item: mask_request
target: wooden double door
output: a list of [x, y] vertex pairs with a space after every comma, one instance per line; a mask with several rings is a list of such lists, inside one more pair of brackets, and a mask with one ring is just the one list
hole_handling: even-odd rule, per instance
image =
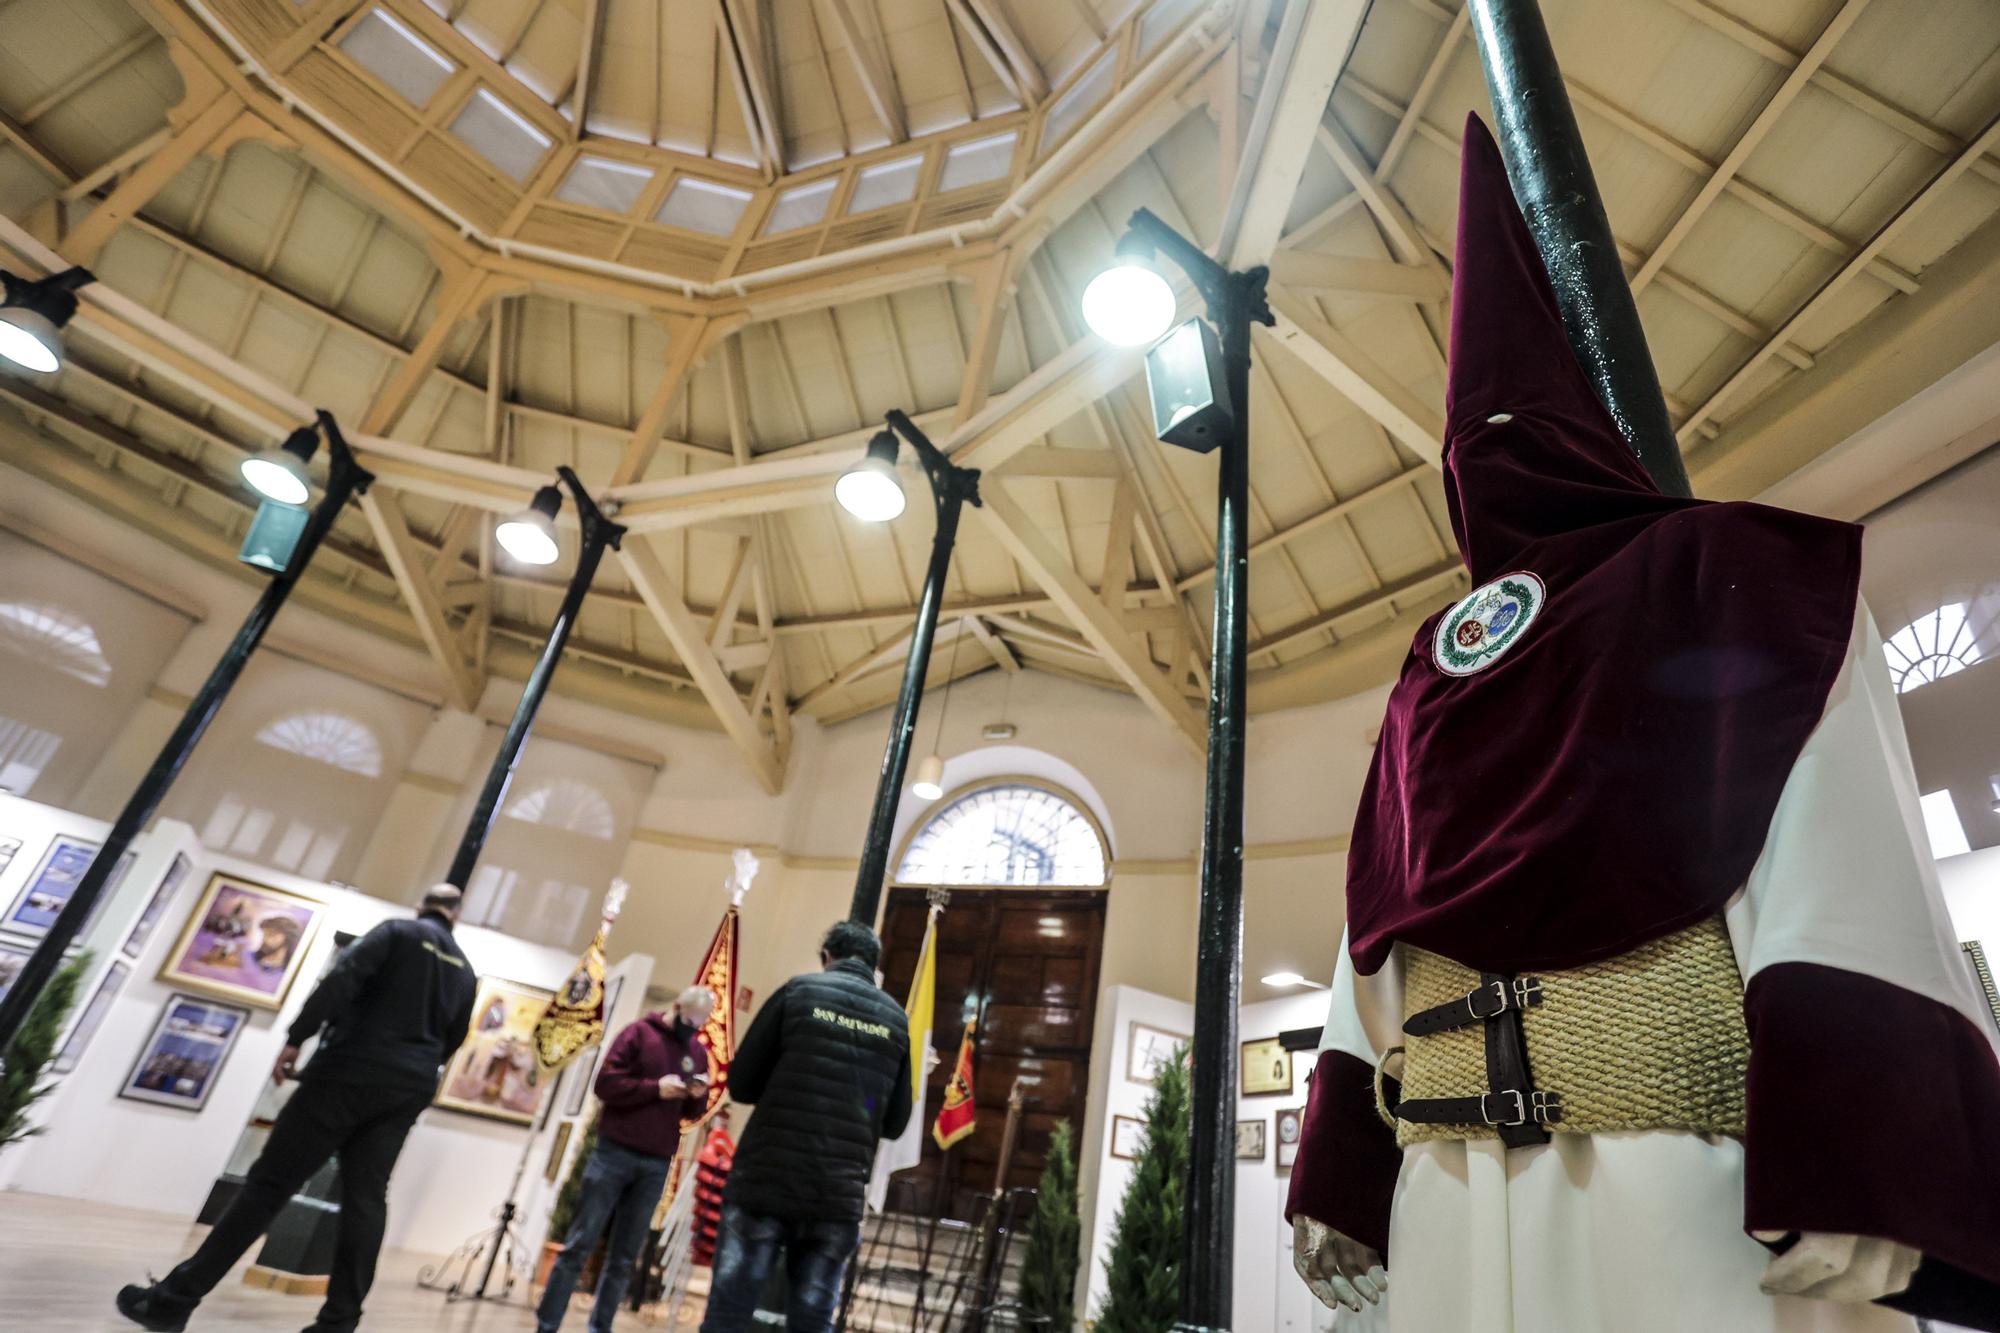
[[[921, 1164], [902, 1178], [915, 1182], [914, 1206], [929, 1214], [942, 1202], [946, 1216], [968, 1218], [975, 1199], [995, 1186], [1010, 1092], [1019, 1080], [1026, 1103], [1006, 1184], [1008, 1188], [1037, 1185], [1054, 1125], [1066, 1117], [1080, 1137], [1085, 1110], [1106, 908], [1104, 889], [953, 889], [939, 923], [934, 1046], [940, 1056], [929, 1080], [923, 1109], [924, 1153]], [[885, 989], [906, 999], [918, 959], [928, 907], [925, 889], [892, 888], [883, 923]], [[950, 1080], [966, 1022], [979, 1016], [975, 1052], [976, 1131], [944, 1153], [930, 1134]]]

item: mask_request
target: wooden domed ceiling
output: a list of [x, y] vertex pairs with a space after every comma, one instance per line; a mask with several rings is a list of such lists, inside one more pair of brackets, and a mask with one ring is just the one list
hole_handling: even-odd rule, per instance
[[[227, 560], [250, 514], [235, 464], [318, 405], [336, 412], [381, 480], [318, 562], [302, 594], [351, 621], [428, 650], [440, 698], [471, 704], [490, 674], [517, 675], [555, 605], [565, 570], [527, 571], [494, 554], [490, 526], [568, 463], [634, 532], [599, 575], [558, 689], [726, 728], [767, 786], [781, 785], [794, 712], [831, 722], [880, 706], [893, 692], [929, 539], [928, 507], [872, 528], [837, 510], [830, 489], [888, 408], [906, 408], [959, 460], [986, 469], [989, 502], [964, 528], [940, 637], [969, 640], [934, 670], [1044, 670], [1130, 691], [1198, 746], [1216, 498], [1212, 462], [1152, 442], [1135, 357], [1082, 332], [1074, 299], [1140, 203], [1237, 263], [1270, 262], [1279, 327], [1260, 335], [1253, 408], [1252, 703], [1328, 698], [1387, 677], [1417, 621], [1463, 584], [1435, 476], [1459, 124], [1485, 97], [1463, 10], [1430, 0], [216, 0], [10, 0], [0, 10], [0, 256], [20, 273], [85, 262], [97, 272], [59, 375], [0, 380], [5, 405], [47, 439], [5, 432], [0, 457], [208, 558]], [[1979, 0], [1544, 0], [1699, 493], [1750, 495], [1840, 440], [1828, 397], [1874, 382], [1907, 394], [1938, 376], [2000, 273], [2000, 11]]]

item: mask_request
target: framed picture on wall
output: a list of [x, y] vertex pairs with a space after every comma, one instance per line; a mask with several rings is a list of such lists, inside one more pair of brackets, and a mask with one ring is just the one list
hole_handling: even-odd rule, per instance
[[1135, 1021], [1131, 1024], [1126, 1077], [1129, 1082], [1150, 1086], [1158, 1072], [1190, 1038], [1184, 1034], [1177, 1034]]
[[1303, 1107], [1278, 1110], [1275, 1117], [1276, 1131], [1276, 1166], [1279, 1171], [1289, 1171], [1295, 1163], [1300, 1143], [1302, 1128]]
[[442, 1108], [524, 1125], [533, 1125], [554, 1080], [544, 1078], [534, 1051], [533, 1029], [553, 996], [550, 990], [493, 978], [481, 978], [469, 1038], [453, 1056], [434, 1104]]
[[1110, 1149], [1112, 1157], [1127, 1160], [1136, 1160], [1145, 1142], [1145, 1122], [1138, 1118], [1114, 1114], [1111, 1136]]
[[0, 997], [4, 997], [15, 981], [33, 952], [33, 946], [19, 941], [0, 938]]
[[164, 962], [160, 975], [163, 981], [256, 1007], [280, 1009], [305, 960], [327, 907], [321, 901], [219, 872], [212, 877]]
[[1240, 1049], [1240, 1088], [1244, 1096], [1289, 1094], [1293, 1085], [1292, 1052], [1277, 1038], [1242, 1042]]
[[2000, 984], [1996, 984], [1995, 975], [1980, 943], [1976, 941], [1963, 941], [1960, 947], [1973, 976], [1976, 985], [1986, 1001], [1996, 1027], [2000, 1027]]
[[544, 1172], [545, 1181], [552, 1184], [558, 1179], [574, 1128], [573, 1122], [565, 1121], [558, 1125]]
[[119, 1093], [121, 1097], [199, 1112], [205, 1104], [228, 1055], [250, 1017], [250, 1010], [185, 994], [172, 995]]
[[1240, 1161], [1263, 1161], [1266, 1154], [1267, 1122], [1261, 1119], [1239, 1120], [1236, 1125], [1235, 1158]]
[[145, 908], [120, 947], [120, 951], [126, 958], [136, 960], [141, 954], [190, 869], [190, 862], [185, 854], [177, 854], [166, 872], [161, 878]]
[[[94, 859], [101, 844], [95, 841], [58, 835], [14, 899], [4, 919], [0, 919], [0, 928], [39, 938], [52, 925]], [[84, 933], [111, 897], [136, 857], [136, 852], [127, 852], [120, 860], [84, 927]]]
[[64, 1074], [73, 1070], [101, 1024], [110, 1007], [129, 979], [132, 969], [128, 963], [114, 960], [78, 1017], [52, 1063], [53, 1073]]

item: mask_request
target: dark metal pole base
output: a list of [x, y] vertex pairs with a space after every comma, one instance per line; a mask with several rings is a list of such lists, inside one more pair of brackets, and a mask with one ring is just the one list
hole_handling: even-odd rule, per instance
[[[442, 1291], [447, 1303], [488, 1300], [505, 1301], [509, 1297], [523, 1265], [525, 1247], [513, 1225], [515, 1213], [511, 1200], [503, 1209], [496, 1227], [475, 1234], [444, 1260], [420, 1269], [416, 1285], [427, 1290]], [[497, 1292], [488, 1291], [496, 1268], [502, 1269], [502, 1284]], [[476, 1287], [472, 1285], [475, 1269], [479, 1270]], [[453, 1269], [460, 1270], [447, 1281]]]

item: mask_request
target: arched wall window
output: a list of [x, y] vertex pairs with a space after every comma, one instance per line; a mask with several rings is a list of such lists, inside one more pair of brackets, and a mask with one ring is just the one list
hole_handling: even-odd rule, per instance
[[1109, 865], [1106, 842], [1096, 820], [1070, 795], [1042, 783], [1001, 779], [948, 795], [917, 827], [899, 864], [897, 879], [905, 884], [1094, 887], [1106, 884]]
[[167, 812], [192, 824], [206, 846], [321, 881], [353, 878], [402, 772], [409, 744], [422, 733], [426, 707], [346, 676], [276, 654], [261, 653], [253, 659], [214, 728], [190, 762], [188, 776], [167, 799]]
[[[109, 817], [116, 809], [104, 809], [93, 774], [114, 750], [191, 623], [187, 615], [13, 533], [0, 530], [0, 790]], [[106, 788], [115, 804], [129, 788], [129, 782], [111, 781]]]
[[[654, 776], [650, 768], [558, 741], [531, 737], [467, 888], [463, 921], [561, 948], [580, 947], [596, 919], [596, 908], [611, 878], [619, 872], [630, 835]], [[444, 857], [455, 849], [460, 817], [454, 818]], [[498, 744], [497, 727], [489, 741]]]
[[1897, 694], [1904, 694], [1959, 671], [1983, 659], [1965, 602], [1944, 604], [1893, 633], [1885, 640], [1884, 648]]

